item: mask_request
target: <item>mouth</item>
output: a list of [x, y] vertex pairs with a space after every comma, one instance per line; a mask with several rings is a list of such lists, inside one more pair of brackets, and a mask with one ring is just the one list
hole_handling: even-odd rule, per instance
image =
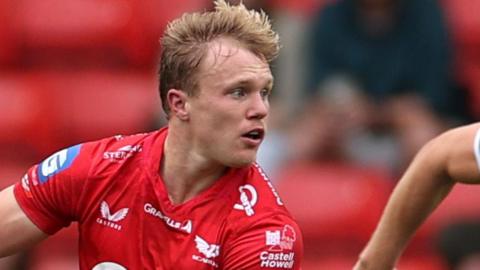
[[243, 138], [249, 142], [249, 144], [251, 144], [255, 146], [259, 145], [262, 141], [265, 135], [265, 133], [264, 129], [261, 128], [251, 129], [250, 131], [243, 134], [242, 137]]

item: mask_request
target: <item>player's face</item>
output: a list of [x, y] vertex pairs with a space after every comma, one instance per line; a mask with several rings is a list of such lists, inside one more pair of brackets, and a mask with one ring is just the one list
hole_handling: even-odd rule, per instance
[[266, 133], [266, 119], [269, 109], [268, 97], [271, 90], [273, 78], [267, 62], [241, 46], [235, 41], [227, 39], [221, 39], [211, 44], [207, 54], [200, 67], [198, 75], [198, 88], [196, 94], [188, 98], [188, 102], [193, 145], [198, 153], [207, 158], [226, 166], [237, 167], [245, 166], [255, 161], [258, 148]]

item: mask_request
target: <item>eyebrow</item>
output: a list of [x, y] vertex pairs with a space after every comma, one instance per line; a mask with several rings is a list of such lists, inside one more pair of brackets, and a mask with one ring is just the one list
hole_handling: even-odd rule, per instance
[[[232, 84], [234, 84], [247, 85], [252, 83], [252, 80], [246, 79], [242, 79], [238, 81], [233, 81]], [[268, 88], [273, 88], [273, 85], [274, 81], [273, 77], [267, 79], [265, 85], [267, 85]]]

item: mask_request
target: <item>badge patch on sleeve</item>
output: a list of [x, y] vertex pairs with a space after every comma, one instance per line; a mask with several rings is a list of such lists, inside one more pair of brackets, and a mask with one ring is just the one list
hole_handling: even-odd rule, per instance
[[73, 163], [79, 153], [81, 148], [81, 144], [60, 151], [52, 155], [42, 162], [38, 167], [38, 173], [39, 179], [41, 184], [47, 182], [50, 177], [64, 170], [69, 168]]

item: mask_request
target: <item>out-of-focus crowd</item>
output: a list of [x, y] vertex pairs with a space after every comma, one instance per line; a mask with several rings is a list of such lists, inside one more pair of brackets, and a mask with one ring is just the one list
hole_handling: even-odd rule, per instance
[[[480, 0], [243, 0], [246, 6], [267, 11], [280, 35], [283, 49], [272, 67], [275, 78], [269, 121], [269, 133], [259, 152], [258, 162], [264, 167], [302, 228], [305, 240], [305, 260], [303, 269], [350, 269], [377, 222], [390, 191], [412, 157], [425, 142], [446, 129], [480, 119]], [[0, 0], [0, 189], [19, 181], [28, 168], [63, 147], [120, 133], [126, 134], [153, 130], [165, 124], [157, 91], [158, 40], [168, 21], [188, 11], [211, 9], [210, 0], [154, 1], [112, 0]], [[464, 235], [480, 234], [476, 222], [480, 222], [480, 196], [476, 196], [477, 189], [458, 187], [419, 232], [400, 264], [400, 269], [479, 269], [475, 259], [480, 249], [480, 241]], [[0, 260], [0, 269], [26, 269], [33, 270], [78, 269], [75, 243], [77, 235], [74, 226], [32, 249], [16, 256]], [[459, 240], [467, 244], [459, 248]]]

